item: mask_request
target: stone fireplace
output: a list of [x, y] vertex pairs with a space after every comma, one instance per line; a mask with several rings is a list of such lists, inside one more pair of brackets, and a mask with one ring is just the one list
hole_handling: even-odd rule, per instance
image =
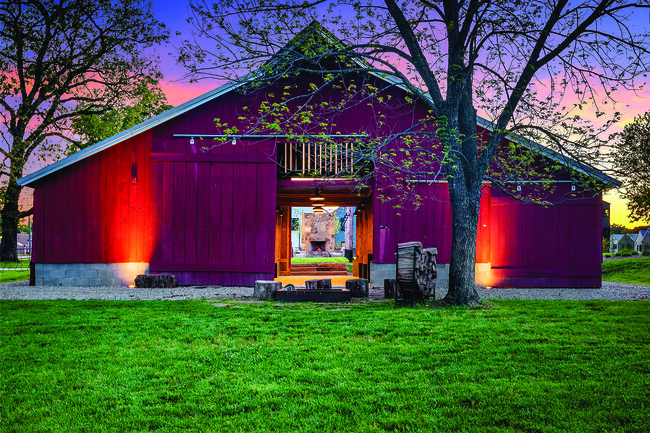
[[302, 215], [302, 244], [308, 256], [328, 256], [334, 250], [335, 242], [336, 215], [332, 214], [308, 214], [306, 213]]

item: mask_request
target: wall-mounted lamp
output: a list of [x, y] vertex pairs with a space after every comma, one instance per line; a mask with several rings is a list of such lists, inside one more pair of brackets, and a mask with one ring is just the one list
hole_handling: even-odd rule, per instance
[[195, 137], [190, 137], [190, 144], [193, 145], [195, 143], [194, 138]]
[[362, 204], [358, 206], [354, 213], [355, 216], [360, 216], [364, 209], [364, 205]]
[[516, 189], [519, 193], [522, 189], [521, 184], [517, 184]]
[[233, 146], [237, 144], [237, 141], [235, 137], [233, 137], [231, 143]]
[[284, 214], [282, 207], [277, 207], [276, 209], [277, 215], [281, 217], [285, 215]]
[[571, 191], [576, 191], [576, 184], [572, 182], [571, 187]]

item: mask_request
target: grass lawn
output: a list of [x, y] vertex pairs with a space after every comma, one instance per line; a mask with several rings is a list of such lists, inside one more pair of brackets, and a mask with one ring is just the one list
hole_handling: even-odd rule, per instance
[[650, 427], [650, 334], [648, 327], [650, 302], [610, 301], [517, 301], [495, 300], [486, 309], [394, 309], [391, 302], [320, 306], [315, 304], [284, 305], [275, 303], [245, 304], [227, 300], [233, 308], [216, 307], [205, 301], [0, 301], [0, 428], [3, 432], [158, 431], [244, 432], [405, 431], [647, 432]]
[[630, 258], [610, 260], [604, 261], [602, 265], [602, 279], [607, 281], [643, 285], [650, 286], [650, 257], [639, 257], [635, 258]]
[[30, 274], [29, 268], [25, 270], [14, 270], [0, 271], [0, 283], [11, 282], [16, 281], [29, 280]]
[[29, 259], [27, 260], [21, 260], [18, 262], [0, 262], [0, 269], [7, 269], [24, 268], [29, 269], [30, 260]]
[[350, 263], [345, 257], [297, 257], [295, 258], [291, 258], [291, 263]]

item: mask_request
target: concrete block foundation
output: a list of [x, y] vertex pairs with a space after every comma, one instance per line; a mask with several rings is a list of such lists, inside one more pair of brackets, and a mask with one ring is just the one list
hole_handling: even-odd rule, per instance
[[[371, 279], [370, 284], [374, 287], [383, 287], [384, 279], [395, 279], [396, 264], [370, 263], [371, 269], [370, 273]], [[485, 286], [488, 285], [491, 267], [491, 263], [477, 263], [475, 269], [475, 280], [477, 285]], [[436, 287], [448, 287], [449, 283], [449, 263], [438, 263], [436, 268], [438, 273]]]
[[36, 263], [34, 267], [36, 286], [129, 286], [134, 284], [135, 278], [138, 274], [149, 274], [149, 263], [74, 263], [54, 264]]

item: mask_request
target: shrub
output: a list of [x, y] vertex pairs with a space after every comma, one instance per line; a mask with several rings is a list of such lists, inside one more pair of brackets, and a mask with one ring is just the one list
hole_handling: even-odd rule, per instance
[[633, 252], [629, 250], [624, 250], [621, 252], [621, 256], [624, 257], [628, 257], [632, 256], [632, 254]]
[[644, 250], [642, 253], [643, 256], [650, 256], [650, 250]]
[[640, 254], [637, 252], [638, 251], [633, 250], [631, 251], [631, 255], [636, 256]]
[[607, 258], [611, 258], [612, 256], [612, 254], [610, 253], [604, 253], [603, 256]]
[[614, 256], [618, 257], [622, 255], [622, 251], [617, 251], [614, 255]]

